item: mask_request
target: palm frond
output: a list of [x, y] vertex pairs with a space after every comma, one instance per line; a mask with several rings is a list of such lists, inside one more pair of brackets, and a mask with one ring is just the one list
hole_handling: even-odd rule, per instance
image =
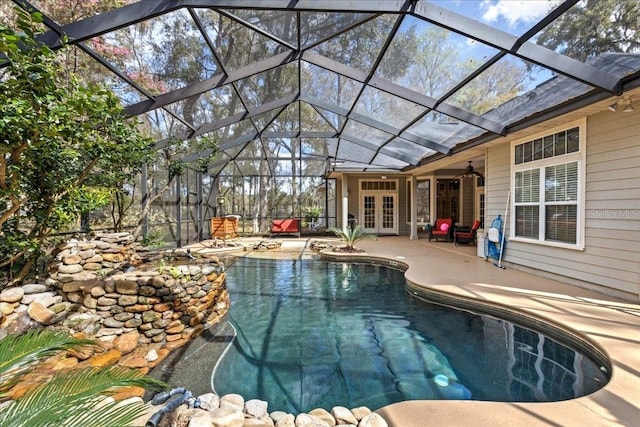
[[[110, 367], [106, 368], [89, 368], [62, 373], [54, 376], [50, 382], [33, 388], [20, 398], [7, 407], [0, 409], [0, 425], [39, 427], [56, 426], [102, 426], [113, 425], [124, 426], [141, 415], [145, 405], [123, 405], [125, 409], [108, 404], [98, 407], [98, 402], [106, 395], [116, 392], [118, 388], [132, 386], [156, 389], [166, 387], [164, 383], [148, 377], [137, 371], [119, 367]], [[102, 420], [94, 424], [94, 417], [87, 421], [78, 422], [85, 419], [87, 413], [95, 414], [95, 420]], [[114, 422], [118, 420], [115, 424], [105, 424], [104, 419]], [[109, 415], [111, 409], [115, 411]]]
[[39, 330], [31, 330], [20, 336], [9, 335], [0, 341], [0, 391], [5, 390], [13, 386], [20, 376], [33, 365], [61, 351], [87, 345], [96, 345], [93, 340], [76, 338], [64, 332], [41, 329]]
[[116, 401], [111, 401], [107, 403], [99, 402], [101, 403], [89, 411], [84, 412], [75, 417], [66, 419], [58, 426], [65, 427], [74, 427], [79, 426], [94, 427], [127, 427], [132, 425], [133, 421], [137, 420], [141, 415], [147, 411], [149, 405], [142, 402], [133, 402], [124, 404]]

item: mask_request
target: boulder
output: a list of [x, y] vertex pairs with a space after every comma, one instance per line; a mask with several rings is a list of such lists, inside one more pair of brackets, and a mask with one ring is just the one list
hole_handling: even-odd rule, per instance
[[376, 413], [371, 413], [363, 418], [358, 425], [358, 427], [388, 427], [387, 423], [382, 416]]
[[18, 303], [14, 303], [0, 302], [0, 314], [5, 315], [7, 315], [13, 313], [17, 304]]
[[220, 397], [220, 408], [229, 408], [238, 411], [243, 412], [245, 404], [244, 398], [238, 394], [228, 394]]
[[25, 294], [33, 294], [46, 292], [48, 288], [48, 286], [43, 284], [26, 284], [22, 286], [22, 288]]
[[82, 266], [78, 264], [72, 264], [66, 265], [68, 264], [64, 264], [59, 266], [58, 271], [60, 273], [69, 274], [73, 274], [82, 272], [83, 270]]
[[37, 302], [33, 302], [33, 303], [29, 305], [28, 312], [31, 319], [41, 324], [45, 325], [49, 325], [54, 323], [56, 319], [56, 313]]
[[187, 427], [211, 427], [213, 423], [210, 412], [204, 411], [198, 411], [191, 416], [188, 423]]
[[262, 400], [256, 399], [251, 399], [246, 402], [244, 406], [244, 412], [249, 415], [255, 418], [260, 418], [267, 414], [268, 402]]
[[295, 427], [329, 427], [329, 425], [321, 419], [305, 413], [301, 413], [296, 416], [295, 421]]
[[361, 420], [368, 415], [371, 414], [371, 410], [368, 407], [362, 406], [356, 408], [352, 408], [351, 411], [355, 418], [359, 421]]
[[331, 413], [336, 420], [337, 424], [350, 424], [357, 425], [358, 421], [348, 408], [341, 406], [336, 406], [332, 408]]
[[242, 412], [229, 407], [221, 407], [210, 411], [211, 427], [243, 427], [244, 423], [244, 415]]
[[334, 417], [326, 410], [322, 408], [317, 408], [310, 411], [309, 414], [317, 418], [322, 420], [330, 427], [332, 427], [336, 425], [336, 421]]
[[13, 303], [21, 301], [25, 293], [22, 287], [14, 287], [10, 288], [3, 289], [0, 293], [0, 302]]

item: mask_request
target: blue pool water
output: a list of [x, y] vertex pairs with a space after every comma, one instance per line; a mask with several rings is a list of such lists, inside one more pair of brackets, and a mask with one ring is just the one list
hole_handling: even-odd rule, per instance
[[276, 260], [240, 258], [227, 267], [227, 285], [231, 298], [230, 320], [237, 330], [237, 337], [216, 367], [212, 382], [217, 394], [238, 393], [249, 399], [258, 398], [269, 402], [270, 409], [298, 413], [321, 407], [327, 409], [337, 405], [352, 407], [363, 405], [375, 409], [394, 402], [418, 399], [465, 399], [503, 401], [551, 401], [564, 400], [588, 394], [603, 386], [608, 380], [594, 360], [539, 333], [495, 318], [432, 304], [413, 298], [404, 289], [403, 272], [375, 265], [332, 263], [314, 260]]

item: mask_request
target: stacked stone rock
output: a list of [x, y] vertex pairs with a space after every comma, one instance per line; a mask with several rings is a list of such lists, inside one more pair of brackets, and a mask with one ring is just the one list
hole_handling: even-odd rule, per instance
[[28, 284], [23, 286], [4, 289], [0, 293], [0, 339], [9, 334], [19, 334], [29, 329], [43, 325], [50, 325], [61, 321], [68, 314], [71, 304], [63, 301], [63, 297], [49, 290], [46, 284]]
[[162, 260], [157, 260], [155, 268], [135, 269], [141, 266], [142, 261], [132, 246], [131, 237], [125, 233], [100, 235], [89, 242], [69, 242], [62, 247], [56, 257], [58, 264], [53, 266], [50, 276], [64, 299], [94, 311], [95, 317], [87, 318], [86, 313], [66, 316], [65, 326], [93, 337], [115, 337], [134, 330], [139, 332], [139, 344], [165, 343], [174, 348], [183, 344], [201, 333], [207, 327], [217, 322], [228, 308], [228, 294], [224, 285], [225, 276], [222, 266], [213, 260], [209, 260], [203, 265], [166, 266]]
[[325, 250], [334, 248], [337, 244], [335, 242], [321, 241], [311, 241], [309, 245], [309, 249], [313, 251], [318, 252]]
[[[59, 247], [55, 262], [49, 269], [49, 277], [42, 283], [5, 289], [0, 292], [0, 338], [10, 334], [20, 334], [30, 329], [46, 327], [65, 330], [76, 336], [94, 338], [100, 346], [66, 353], [43, 364], [9, 393], [14, 398], [22, 394], [26, 388], [35, 382], [46, 381], [47, 375], [59, 370], [87, 366], [107, 366], [117, 364], [147, 372], [163, 360], [172, 350], [185, 344], [219, 321], [228, 309], [228, 293], [225, 288], [225, 274], [221, 264], [213, 259], [201, 259], [202, 265], [163, 266], [161, 254], [153, 261], [145, 263], [152, 256], [135, 247], [129, 233], [102, 234], [89, 241], [72, 240]], [[144, 389], [125, 390], [119, 398], [143, 395]], [[190, 261], [185, 252], [181, 260]]]
[[282, 241], [278, 240], [263, 240], [259, 242], [258, 242], [253, 245], [253, 249], [257, 251], [262, 251], [281, 248], [280, 247], [282, 246]]

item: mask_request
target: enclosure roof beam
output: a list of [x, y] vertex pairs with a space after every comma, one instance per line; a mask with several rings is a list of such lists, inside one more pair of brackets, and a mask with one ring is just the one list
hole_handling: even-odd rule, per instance
[[[400, 13], [408, 10], [410, 6], [415, 0], [395, 1], [360, 0], [356, 2], [350, 1], [320, 0], [297, 0], [294, 4], [289, 0], [143, 0], [65, 25], [62, 29], [69, 38], [69, 42], [73, 44], [159, 16], [183, 8], [243, 9], [266, 10], [282, 10], [316, 12], [351, 12], [374, 13]], [[40, 40], [49, 46], [55, 48], [61, 46], [61, 36], [51, 31], [41, 35]], [[12, 0], [18, 4], [24, 0]]]
[[[260, 115], [272, 110], [281, 109], [296, 100], [297, 94], [293, 94], [271, 102], [263, 104], [249, 111], [238, 113], [216, 121], [212, 123], [200, 126], [194, 133], [175, 135], [173, 139], [184, 140], [189, 139], [203, 135], [250, 118]], [[171, 139], [167, 138], [160, 141], [155, 145], [155, 149], [157, 150], [167, 147]]]
[[[505, 126], [451, 105], [445, 104], [439, 104], [436, 99], [388, 81], [378, 77], [374, 76], [369, 79], [368, 85], [403, 99], [417, 104], [426, 108], [435, 110], [448, 115], [460, 121], [472, 124], [486, 130], [503, 136], [505, 132]], [[302, 54], [302, 59], [310, 63], [330, 71], [335, 72], [353, 80], [363, 83], [367, 80], [367, 74], [357, 69], [348, 66], [321, 55], [307, 51]]]
[[340, 136], [336, 133], [338, 132], [328, 131], [282, 131], [274, 132], [268, 131], [262, 133], [261, 136], [263, 138], [336, 138]]
[[[417, 164], [418, 159], [414, 157], [407, 156], [401, 153], [387, 149], [382, 149], [381, 152], [389, 157], [397, 159], [409, 164], [413, 165]], [[361, 146], [375, 152], [378, 150], [379, 146], [370, 142], [364, 140], [350, 135], [343, 135], [341, 138], [359, 146]]]
[[160, 95], [151, 100], [142, 101], [131, 105], [126, 108], [126, 113], [130, 116], [136, 115], [161, 107], [168, 105], [186, 98], [201, 94], [224, 85], [232, 83], [275, 68], [291, 61], [295, 56], [293, 52], [284, 52], [265, 59], [252, 63], [246, 66], [230, 71], [228, 75], [220, 73], [209, 78], [179, 89]]
[[[613, 94], [621, 94], [621, 84], [619, 79], [594, 67], [541, 46], [529, 41], [525, 41], [508, 33], [475, 20], [464, 16], [432, 3], [418, 3], [412, 14], [434, 24], [511, 54], [520, 58], [582, 82], [588, 85], [602, 89]], [[564, 8], [568, 8], [579, 0], [568, 0], [563, 3]]]
[[[63, 26], [61, 30], [69, 37], [71, 43], [75, 43], [185, 7], [206, 7], [236, 9], [240, 8], [266, 10], [323, 11], [365, 12], [378, 13], [405, 13], [411, 9], [411, 5], [415, 3], [415, 7], [410, 13], [419, 18], [491, 46], [580, 81], [591, 86], [600, 88], [614, 94], [620, 94], [622, 89], [619, 79], [593, 67], [502, 31], [434, 4], [410, 0], [402, 2], [382, 2], [371, 0], [363, 0], [356, 2], [340, 2], [329, 0], [300, 0], [292, 4], [289, 0], [268, 0], [257, 2], [253, 0], [189, 0], [143, 0], [138, 2]], [[51, 47], [59, 46], [61, 36], [55, 31], [48, 31], [40, 39]], [[578, 0], [566, 0], [560, 7], [566, 9]], [[18, 5], [22, 0], [14, 0]]]
[[404, 133], [400, 129], [357, 113], [352, 113], [347, 117], [348, 111], [347, 109], [307, 95], [303, 95], [301, 100], [312, 105], [335, 113], [371, 127], [404, 139], [416, 144], [447, 155], [450, 151], [450, 148], [438, 143], [405, 131]]
[[[429, 2], [422, 2], [415, 0], [381, 2], [372, 0], [363, 0], [356, 2], [325, 0], [299, 0], [294, 3], [288, 0], [265, 0], [261, 1], [249, 0], [143, 0], [138, 2], [66, 25], [61, 28], [73, 44], [185, 7], [202, 7], [224, 9], [235, 9], [239, 8], [265, 10], [368, 12], [373, 13], [410, 13], [418, 18], [422, 19], [514, 55], [528, 61], [614, 94], [620, 94], [622, 89], [619, 79], [593, 67], [502, 31]], [[49, 31], [39, 38], [51, 47], [60, 46], [61, 36], [55, 31]], [[578, 0], [566, 0], [560, 7], [566, 9]], [[13, 0], [17, 4], [29, 4], [21, 0]]]

